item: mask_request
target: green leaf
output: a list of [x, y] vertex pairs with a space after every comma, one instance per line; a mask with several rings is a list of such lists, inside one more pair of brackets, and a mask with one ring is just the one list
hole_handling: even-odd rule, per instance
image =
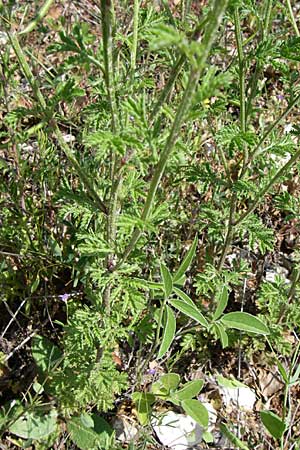
[[264, 335], [268, 335], [269, 331], [268, 327], [259, 319], [248, 313], [242, 312], [233, 312], [224, 315], [220, 320], [226, 327], [231, 328], [237, 329], [243, 331]]
[[164, 375], [163, 375], [159, 378], [159, 382], [170, 392], [170, 390], [173, 390], [177, 388], [179, 384], [180, 380], [180, 376], [178, 374], [174, 373], [169, 373]]
[[228, 289], [225, 285], [222, 289], [222, 291], [217, 294], [216, 297], [217, 303], [217, 307], [215, 312], [213, 315], [213, 320], [217, 320], [221, 315], [226, 308], [227, 307], [228, 299]]
[[174, 338], [176, 330], [176, 321], [175, 316], [172, 310], [169, 306], [166, 306], [165, 315], [166, 315], [166, 319], [162, 340], [158, 354], [157, 358], [159, 359], [163, 357], [168, 350]]
[[[101, 417], [93, 413], [88, 420], [87, 417], [87, 413], [83, 416], [77, 417], [72, 417], [67, 423], [67, 428], [73, 442], [82, 450], [90, 450], [94, 448], [105, 447], [110, 436], [112, 435], [113, 431], [107, 422]], [[94, 424], [91, 426], [92, 422]]]
[[223, 325], [220, 323], [216, 323], [214, 324], [216, 332], [218, 336], [221, 341], [222, 347], [223, 349], [227, 347], [228, 345], [228, 336]]
[[265, 427], [269, 432], [275, 439], [280, 439], [284, 433], [286, 429], [286, 425], [284, 421], [277, 415], [271, 411], [260, 411], [260, 416], [263, 423]]
[[194, 380], [185, 384], [180, 390], [176, 391], [176, 398], [181, 401], [191, 399], [194, 397], [198, 395], [202, 388], [203, 388], [204, 382], [203, 380]]
[[220, 375], [219, 374], [216, 378], [219, 385], [230, 389], [236, 389], [244, 387], [246, 387], [248, 386], [244, 384], [237, 380], [233, 378], [226, 378]]
[[148, 424], [150, 420], [150, 418], [152, 411], [152, 405], [155, 401], [155, 396], [151, 393], [134, 392], [132, 395], [132, 399], [134, 402], [136, 407], [138, 419], [143, 426]]
[[184, 301], [194, 307], [196, 307], [196, 306], [191, 298], [184, 292], [180, 289], [176, 287], [173, 288], [174, 293], [176, 293], [180, 299]]
[[9, 431], [14, 434], [20, 437], [25, 439], [29, 439], [38, 440], [46, 437], [52, 433], [56, 431], [57, 425], [57, 413], [55, 409], [52, 409], [48, 414], [43, 411], [27, 411], [20, 417], [9, 427]]
[[31, 343], [32, 355], [35, 361], [38, 371], [39, 375], [43, 377], [43, 376], [47, 375], [62, 358], [62, 353], [58, 347], [54, 345], [51, 341], [44, 337], [37, 335], [33, 337]]
[[188, 415], [191, 417], [198, 423], [203, 427], [205, 428], [208, 426], [209, 418], [208, 412], [204, 405], [199, 401], [195, 399], [190, 399], [192, 400], [184, 400], [181, 405], [186, 413]]
[[195, 305], [188, 304], [188, 303], [182, 300], [178, 299], [168, 299], [169, 303], [181, 312], [185, 314], [193, 319], [202, 325], [203, 327], [208, 328], [208, 323], [204, 316], [202, 314], [197, 308]]
[[168, 269], [165, 265], [161, 264], [160, 267], [161, 276], [163, 281], [165, 296], [167, 298], [169, 297], [172, 291], [173, 287], [173, 283], [171, 275]]
[[173, 282], [175, 283], [179, 281], [180, 279], [184, 274], [190, 265], [195, 255], [196, 250], [198, 242], [198, 239], [197, 234], [194, 239], [193, 243], [177, 271], [176, 272], [173, 278]]
[[220, 423], [220, 429], [223, 434], [233, 443], [235, 447], [237, 447], [241, 450], [249, 450], [249, 447], [243, 442], [233, 433], [230, 431], [226, 424], [222, 423], [221, 425]]
[[203, 439], [207, 444], [215, 442], [214, 441], [214, 437], [212, 433], [208, 431], [205, 431], [202, 436]]

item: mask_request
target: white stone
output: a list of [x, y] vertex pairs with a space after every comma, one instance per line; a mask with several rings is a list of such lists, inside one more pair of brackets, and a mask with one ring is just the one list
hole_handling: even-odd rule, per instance
[[237, 405], [237, 406], [249, 411], [253, 410], [254, 405], [256, 401], [256, 396], [254, 392], [247, 386], [243, 387], [230, 388], [228, 387], [220, 386], [220, 391], [222, 396], [223, 402], [226, 406], [232, 406], [232, 404]]
[[159, 417], [152, 418], [152, 426], [160, 442], [166, 446], [173, 450], [186, 450], [202, 441], [203, 429], [196, 421], [189, 416], [176, 413], [173, 411], [169, 411]]

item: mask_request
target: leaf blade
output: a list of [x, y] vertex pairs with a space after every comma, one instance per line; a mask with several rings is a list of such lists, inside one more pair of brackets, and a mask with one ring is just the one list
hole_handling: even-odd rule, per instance
[[193, 258], [194, 258], [198, 242], [198, 236], [196, 235], [192, 244], [181, 264], [175, 274], [173, 278], [174, 283], [176, 283], [184, 274], [190, 265]]
[[242, 312], [232, 312], [224, 315], [219, 321], [228, 328], [233, 328], [242, 331], [250, 332], [263, 335], [268, 335], [269, 331], [268, 327], [258, 318], [248, 313]]
[[157, 358], [159, 359], [162, 358], [169, 349], [171, 345], [175, 335], [176, 329], [176, 321], [174, 313], [172, 309], [167, 305], [166, 306], [166, 322], [160, 347]]

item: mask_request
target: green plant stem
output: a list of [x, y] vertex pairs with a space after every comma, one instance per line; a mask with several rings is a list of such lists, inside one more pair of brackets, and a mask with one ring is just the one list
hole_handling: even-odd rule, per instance
[[51, 6], [53, 2], [53, 0], [46, 0], [46, 1], [43, 6], [39, 9], [38, 13], [34, 20], [33, 20], [26, 26], [24, 30], [19, 33], [21, 35], [26, 34], [32, 31], [37, 25], [44, 17], [47, 13]]
[[288, 172], [288, 171], [297, 160], [300, 156], [300, 150], [298, 150], [282, 168], [277, 172], [266, 186], [262, 189], [261, 189], [256, 198], [252, 204], [245, 213], [240, 216], [234, 223], [235, 226], [239, 224], [249, 216], [256, 208], [263, 198], [264, 196], [278, 180]]
[[8, 37], [13, 48], [19, 63], [23, 71], [26, 78], [32, 89], [37, 101], [42, 109], [43, 109], [44, 113], [47, 111], [47, 104], [40, 90], [37, 82], [27, 62], [26, 58], [22, 49], [21, 48], [18, 40], [16, 34], [7, 33]]
[[76, 171], [76, 172], [86, 189], [92, 199], [101, 212], [107, 215], [108, 211], [106, 206], [97, 193], [94, 187], [91, 179], [86, 173], [77, 160], [72, 150], [66, 143], [63, 138], [63, 136], [57, 124], [53, 120], [52, 125], [54, 134], [61, 147], [65, 154], [68, 160]]
[[104, 68], [104, 75], [109, 105], [110, 106], [112, 126], [112, 131], [116, 131], [116, 125], [117, 121], [116, 114], [116, 109], [114, 91], [113, 87], [114, 83], [113, 61], [112, 48], [111, 21], [112, 9], [111, 0], [101, 0], [101, 9], [102, 31], [103, 50]]
[[[110, 0], [101, 0], [102, 37], [103, 43], [104, 75], [111, 115], [111, 129], [112, 133], [117, 132], [118, 124], [116, 109], [115, 86], [114, 80], [113, 53], [112, 26], [112, 20], [114, 17], [114, 7]], [[116, 224], [118, 212], [118, 200], [120, 187], [122, 183], [122, 177], [118, 175], [119, 158], [112, 148], [110, 154], [110, 175], [111, 187], [108, 210], [106, 230], [108, 243], [111, 248], [115, 248], [116, 230]], [[111, 282], [110, 281], [104, 289], [103, 300], [107, 314], [110, 315]], [[106, 265], [108, 270], [111, 271], [115, 263], [115, 252], [108, 254], [106, 258]], [[135, 0], [134, 10], [134, 14], [138, 14], [139, 3]], [[135, 43], [134, 56], [136, 52], [137, 41]], [[136, 40], [137, 38], [137, 28], [136, 30]], [[134, 57], [134, 67], [135, 65], [135, 55]], [[137, 22], [136, 29], [138, 24]]]
[[[141, 220], [145, 222], [149, 218], [159, 184], [179, 134], [181, 125], [185, 115], [189, 108], [192, 100], [193, 94], [203, 70], [221, 20], [227, 5], [228, 0], [215, 0], [212, 9], [210, 19], [208, 22], [202, 42], [202, 47], [203, 51], [200, 57], [196, 67], [192, 67], [187, 85], [180, 104], [177, 111], [170, 133], [166, 142], [165, 147], [161, 154], [153, 175], [144, 207], [141, 216]], [[134, 248], [142, 233], [142, 230], [136, 228], [133, 232], [132, 236], [121, 261], [117, 266], [117, 268], [125, 261]]]
[[[258, 80], [263, 68], [263, 63], [259, 58], [256, 64], [254, 73], [251, 80], [250, 91], [248, 98], [246, 110], [246, 121], [250, 114], [252, 106], [252, 102], [256, 95], [257, 87]], [[264, 12], [264, 18], [262, 26], [260, 32], [261, 41], [265, 41], [267, 39], [269, 31], [271, 14], [272, 10], [273, 0], [267, 0], [265, 5]]]
[[287, 8], [288, 8], [289, 16], [291, 23], [298, 38], [299, 36], [300, 38], [300, 33], [294, 16], [290, 0], [286, 0]]
[[184, 63], [186, 59], [185, 55], [180, 55], [182, 56], [178, 57], [172, 69], [168, 80], [154, 106], [152, 111], [150, 115], [150, 121], [152, 122], [156, 117], [162, 105], [163, 105], [167, 98], [171, 90]]
[[242, 132], [245, 133], [246, 131], [246, 115], [245, 106], [246, 102], [245, 91], [245, 79], [244, 58], [243, 51], [242, 36], [240, 22], [238, 7], [234, 7], [234, 17], [235, 35], [237, 46], [238, 55], [239, 69], [239, 80], [240, 102], [240, 127]]
[[[153, 122], [159, 112], [161, 107], [165, 102], [173, 86], [182, 67], [186, 60], [186, 56], [184, 55], [179, 56], [171, 70], [169, 78], [160, 95], [157, 101], [154, 106], [150, 115], [150, 121]], [[198, 40], [200, 33], [204, 26], [207, 22], [208, 18], [207, 17], [201, 21], [193, 32], [192, 37], [193, 40]]]
[[[80, 179], [86, 188], [89, 194], [94, 201], [97, 207], [105, 214], [107, 214], [107, 208], [97, 193], [89, 176], [85, 172], [77, 160], [71, 148], [66, 143], [63, 138], [62, 134], [55, 121], [50, 117], [50, 121], [56, 138], [70, 163], [76, 171]], [[35, 78], [34, 77], [25, 57], [24, 53], [15, 34], [7, 33], [17, 58], [26, 78], [32, 89], [36, 99], [40, 105], [45, 123], [49, 121], [48, 115], [47, 104]]]
[[[242, 37], [238, 7], [234, 7], [234, 22], [236, 43], [237, 45], [239, 69], [239, 80], [240, 124], [241, 132], [246, 133], [246, 111], [245, 82], [245, 76], [244, 59]], [[236, 193], [232, 193], [230, 202], [230, 206], [228, 222], [225, 239], [220, 259], [216, 270], [221, 271], [223, 266], [232, 241], [234, 230], [234, 220], [237, 204], [237, 198]], [[243, 168], [247, 166], [248, 160], [248, 150], [246, 145], [243, 152]]]
[[137, 46], [138, 38], [138, 34], [139, 14], [139, 0], [134, 0], [133, 24], [133, 36], [131, 52], [131, 68], [132, 76], [134, 76], [134, 74], [136, 66]]
[[293, 108], [298, 102], [300, 99], [300, 95], [299, 93], [294, 99], [287, 107], [279, 117], [270, 125], [262, 136], [258, 143], [254, 149], [251, 153], [249, 157], [249, 163], [253, 161], [255, 157], [261, 153], [262, 153], [261, 147], [263, 143], [272, 132], [283, 119], [290, 113]]
[[224, 245], [222, 251], [222, 253], [218, 264], [217, 271], [221, 271], [222, 268], [224, 263], [232, 241], [234, 230], [234, 216], [236, 211], [237, 199], [236, 195], [237, 194], [233, 193], [231, 198], [229, 216], [227, 230]]

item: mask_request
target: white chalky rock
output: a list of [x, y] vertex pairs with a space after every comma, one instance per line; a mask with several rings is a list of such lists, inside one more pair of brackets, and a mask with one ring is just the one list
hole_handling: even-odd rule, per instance
[[229, 406], [233, 404], [237, 405], [242, 408], [249, 411], [253, 410], [254, 405], [256, 401], [256, 397], [254, 392], [248, 387], [240, 387], [232, 388], [220, 386], [220, 390], [222, 397], [225, 406]]
[[203, 429], [195, 420], [188, 416], [171, 411], [167, 411], [162, 417], [152, 419], [152, 426], [159, 440], [163, 445], [168, 447], [173, 450], [185, 450], [197, 444], [202, 441]]

